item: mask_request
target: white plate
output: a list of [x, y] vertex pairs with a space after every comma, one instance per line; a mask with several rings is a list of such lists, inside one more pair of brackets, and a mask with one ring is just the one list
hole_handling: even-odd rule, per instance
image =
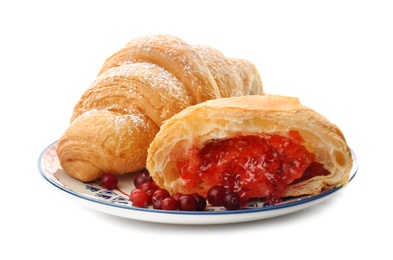
[[[200, 212], [172, 211], [158, 210], [150, 208], [142, 208], [134, 207], [128, 198], [128, 195], [133, 188], [133, 174], [124, 175], [119, 177], [118, 189], [114, 190], [108, 190], [101, 187], [98, 182], [85, 183], [69, 177], [61, 167], [59, 161], [56, 150], [58, 142], [54, 142], [43, 151], [39, 158], [38, 167], [42, 175], [47, 181], [77, 200], [84, 205], [92, 209], [109, 214], [122, 217], [136, 220], [161, 223], [180, 224], [191, 224], [195, 225], [204, 224], [218, 224], [233, 223], [251, 221], [275, 217], [299, 211], [320, 203], [328, 199], [342, 189], [342, 187], [335, 188], [313, 196], [304, 196], [288, 199], [281, 203], [271, 206], [263, 206], [263, 200], [252, 201], [244, 209], [229, 211], [219, 207], [208, 207], [206, 211]], [[358, 163], [354, 152], [354, 164], [350, 176], [351, 181], [357, 173]]]

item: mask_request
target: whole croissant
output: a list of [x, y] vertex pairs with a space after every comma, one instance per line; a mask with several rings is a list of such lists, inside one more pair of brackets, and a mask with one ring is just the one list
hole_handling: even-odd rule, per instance
[[96, 79], [82, 96], [75, 106], [69, 127], [59, 140], [57, 151], [61, 166], [70, 176], [85, 182], [96, 180], [103, 174], [108, 172], [118, 175], [139, 170], [145, 167], [148, 148], [164, 121], [189, 106], [197, 104], [207, 100], [233, 96], [258, 95], [264, 93], [259, 73], [253, 64], [247, 60], [226, 58], [220, 51], [208, 46], [191, 46], [179, 38], [168, 35], [152, 35], [135, 38], [124, 47], [106, 60]]

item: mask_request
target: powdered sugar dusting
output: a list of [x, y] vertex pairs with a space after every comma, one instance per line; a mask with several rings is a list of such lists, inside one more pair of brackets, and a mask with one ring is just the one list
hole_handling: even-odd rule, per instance
[[206, 65], [196, 50], [190, 45], [180, 39], [179, 38], [167, 35], [155, 35], [147, 37], [141, 37], [133, 40], [123, 49], [128, 53], [125, 56], [134, 58], [127, 58], [127, 61], [145, 61], [154, 63], [168, 70], [183, 82], [188, 92], [196, 102], [205, 101], [203, 100], [220, 97], [219, 92], [214, 79]]
[[148, 117], [158, 126], [162, 124], [162, 122], [193, 103], [185, 88], [183, 83], [174, 75], [165, 69], [155, 64], [146, 62], [129, 62], [119, 66], [110, 68], [96, 78], [91, 87], [87, 92], [79, 109], [79, 114], [93, 107], [97, 109], [105, 109], [125, 115], [141, 114]]
[[152, 63], [142, 62], [128, 62], [120, 66], [108, 69], [105, 73], [101, 74], [95, 81], [97, 83], [101, 82], [104, 78], [110, 81], [114, 82], [119, 79], [126, 78], [137, 81], [156, 91], [164, 91], [169, 93], [176, 98], [187, 96], [187, 92], [186, 91], [183, 83], [178, 80], [175, 76], [163, 68], [157, 65]]
[[[135, 127], [136, 129], [140, 129], [141, 125], [143, 127], [145, 124], [144, 120], [142, 119], [140, 114], [131, 114], [123, 115], [119, 114], [113, 117], [113, 123], [116, 128], [116, 132], [120, 132], [122, 128], [126, 127], [131, 130]], [[132, 122], [132, 128], [129, 127], [130, 122]]]

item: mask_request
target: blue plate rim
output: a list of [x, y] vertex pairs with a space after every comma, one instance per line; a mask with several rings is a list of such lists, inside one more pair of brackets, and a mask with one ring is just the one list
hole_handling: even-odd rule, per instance
[[[118, 203], [112, 203], [96, 199], [93, 198], [68, 189], [49, 178], [42, 167], [42, 162], [45, 152], [52, 146], [56, 144], [59, 140], [56, 140], [46, 147], [39, 156], [38, 161], [38, 168], [40, 173], [46, 180], [57, 188], [69, 194], [81, 199], [94, 203], [125, 210], [137, 211], [156, 214], [190, 215], [194, 216], [201, 215], [228, 215], [245, 214], [265, 212], [274, 211], [294, 207], [312, 202], [326, 197], [344, 188], [344, 186], [333, 188], [316, 195], [300, 196], [298, 200], [280, 204], [262, 207], [252, 208], [248, 208], [236, 210], [208, 211], [174, 211], [135, 207], [130, 205], [125, 205]], [[358, 158], [354, 151], [351, 149], [354, 162], [352, 167], [348, 184], [352, 181], [357, 174], [359, 166], [358, 165]]]

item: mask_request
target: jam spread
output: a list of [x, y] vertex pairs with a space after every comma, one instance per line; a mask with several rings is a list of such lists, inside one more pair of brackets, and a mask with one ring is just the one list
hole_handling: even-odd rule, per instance
[[188, 159], [177, 162], [178, 170], [188, 191], [197, 192], [205, 196], [207, 191], [211, 186], [218, 185], [224, 186], [228, 192], [236, 191], [244, 202], [251, 198], [264, 197], [268, 201], [275, 203], [281, 201], [282, 194], [287, 186], [292, 183], [306, 180], [317, 175], [326, 175], [330, 173], [319, 163], [315, 162], [315, 156], [306, 149], [302, 144], [304, 141], [298, 131], [290, 131], [287, 137], [276, 134], [265, 134], [261, 136], [249, 135], [220, 140], [212, 140], [205, 144], [203, 148], [194, 148], [189, 151]]

